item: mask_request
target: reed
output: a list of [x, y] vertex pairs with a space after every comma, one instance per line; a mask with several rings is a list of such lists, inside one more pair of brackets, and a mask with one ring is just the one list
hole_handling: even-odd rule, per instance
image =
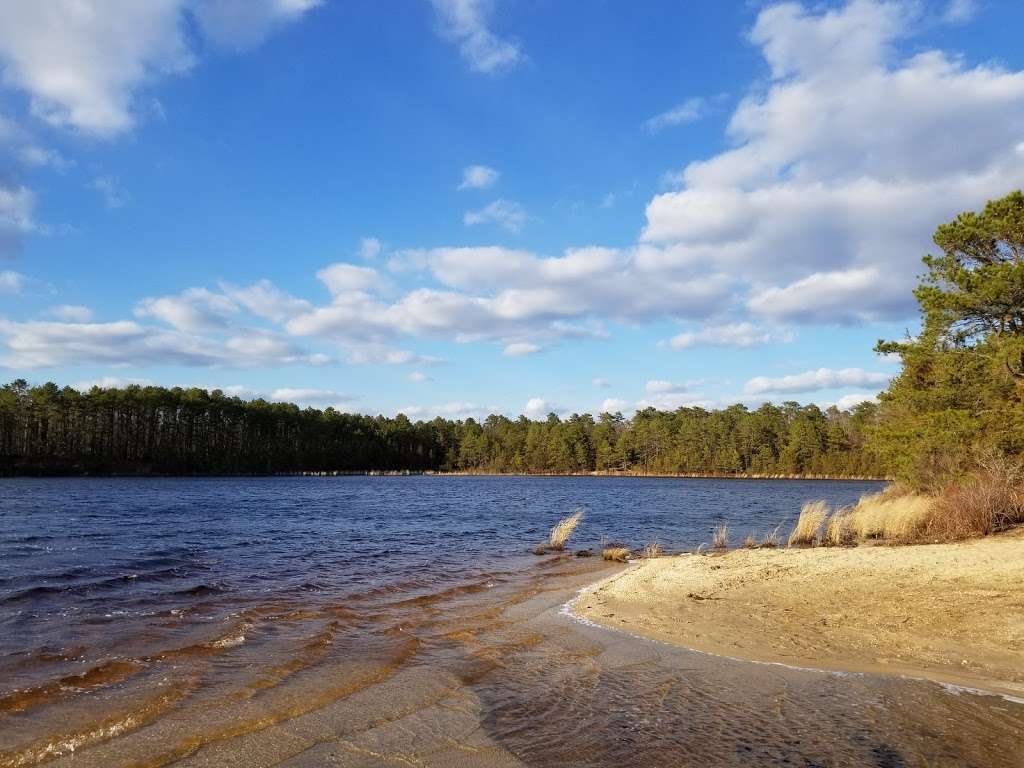
[[820, 530], [828, 514], [829, 509], [826, 502], [820, 500], [806, 503], [802, 507], [797, 523], [788, 539], [788, 546], [812, 546], [817, 539]]
[[656, 558], [664, 555], [664, 551], [656, 539], [649, 543], [642, 549], [641, 554], [642, 558]]
[[780, 535], [779, 533], [781, 526], [777, 526], [775, 529], [765, 534], [760, 545], [761, 548], [777, 548], [780, 544]]
[[583, 510], [578, 510], [569, 516], [562, 519], [551, 529], [548, 544], [549, 548], [556, 551], [563, 551], [567, 541], [580, 523], [584, 514]]
[[727, 523], [719, 523], [715, 528], [713, 534], [713, 539], [712, 544], [715, 549], [725, 549], [728, 547], [729, 535], [729, 527]]
[[630, 548], [615, 544], [602, 547], [602, 558], [607, 561], [624, 563], [628, 561], [630, 553]]
[[753, 549], [757, 547], [757, 539], [752, 531], [745, 539], [743, 543], [744, 548]]

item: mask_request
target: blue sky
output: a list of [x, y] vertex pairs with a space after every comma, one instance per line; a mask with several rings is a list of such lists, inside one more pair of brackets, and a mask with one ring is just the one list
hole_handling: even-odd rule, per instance
[[795, 400], [848, 405], [874, 395], [899, 366], [871, 353], [876, 339], [899, 337], [917, 324], [911, 291], [936, 224], [1024, 184], [1024, 7], [1010, 0], [859, 0], [819, 3], [562, 2], [557, 0], [253, 0], [53, 0], [45, 3], [0, 2], [0, 377], [73, 384], [145, 382], [199, 386], [349, 410], [420, 417], [588, 411]]

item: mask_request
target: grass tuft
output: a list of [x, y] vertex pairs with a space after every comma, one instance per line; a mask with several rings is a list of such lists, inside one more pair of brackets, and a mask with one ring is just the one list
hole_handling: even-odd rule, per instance
[[728, 547], [729, 537], [729, 527], [727, 523], [719, 523], [715, 528], [713, 534], [713, 540], [712, 544], [715, 549], [725, 549]]
[[555, 551], [564, 551], [566, 542], [579, 525], [583, 517], [584, 513], [582, 509], [569, 516], [560, 520], [550, 531], [548, 546]]
[[788, 541], [788, 546], [813, 546], [818, 536], [820, 530], [828, 514], [829, 508], [825, 501], [818, 500], [804, 504], [802, 508], [796, 525], [790, 535]]
[[656, 539], [646, 545], [641, 552], [641, 556], [644, 558], [656, 558], [664, 555], [664, 551]]
[[856, 542], [856, 537], [852, 525], [852, 510], [848, 507], [840, 507], [833, 511], [826, 524], [821, 537], [821, 543], [825, 546], [848, 546]]
[[743, 543], [744, 548], [753, 549], [757, 547], [757, 539], [752, 531], [745, 539]]
[[781, 526], [777, 526], [776, 528], [769, 532], [764, 536], [760, 545], [763, 548], [776, 548], [780, 546], [780, 537], [779, 533]]
[[548, 544], [544, 542], [540, 542], [533, 548], [532, 553], [539, 556], [548, 553]]
[[602, 558], [607, 561], [624, 563], [628, 561], [630, 554], [630, 548], [619, 545], [612, 544], [602, 547]]
[[901, 489], [886, 489], [880, 493], [867, 495], [861, 498], [850, 513], [849, 524], [854, 538], [858, 541], [882, 539], [894, 542], [909, 542], [919, 538], [931, 513], [932, 500], [926, 497], [907, 492]]

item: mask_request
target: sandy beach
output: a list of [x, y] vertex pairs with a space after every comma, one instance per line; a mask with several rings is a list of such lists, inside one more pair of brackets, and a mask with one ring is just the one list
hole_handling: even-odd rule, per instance
[[728, 657], [842, 671], [867, 672], [920, 677], [1024, 697], [1024, 530], [965, 543], [893, 547], [734, 550], [723, 554], [672, 556], [642, 561], [581, 595], [576, 610], [585, 619], [654, 639]]

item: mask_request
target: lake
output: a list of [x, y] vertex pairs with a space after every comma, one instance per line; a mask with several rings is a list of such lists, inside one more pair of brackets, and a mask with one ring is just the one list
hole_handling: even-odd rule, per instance
[[869, 482], [721, 480], [565, 477], [415, 477], [173, 479], [0, 479], [0, 766], [29, 765], [568, 765], [1021, 765], [1024, 707], [996, 697], [953, 691], [928, 682], [829, 673], [731, 661], [654, 643], [577, 622], [561, 608], [576, 590], [621, 568], [590, 558], [529, 554], [557, 519], [582, 507], [586, 516], [570, 547], [598, 547], [603, 537], [637, 547], [656, 539], [667, 551], [696, 549], [725, 521], [735, 541], [793, 523], [802, 502], [819, 498], [846, 505], [882, 484]]

